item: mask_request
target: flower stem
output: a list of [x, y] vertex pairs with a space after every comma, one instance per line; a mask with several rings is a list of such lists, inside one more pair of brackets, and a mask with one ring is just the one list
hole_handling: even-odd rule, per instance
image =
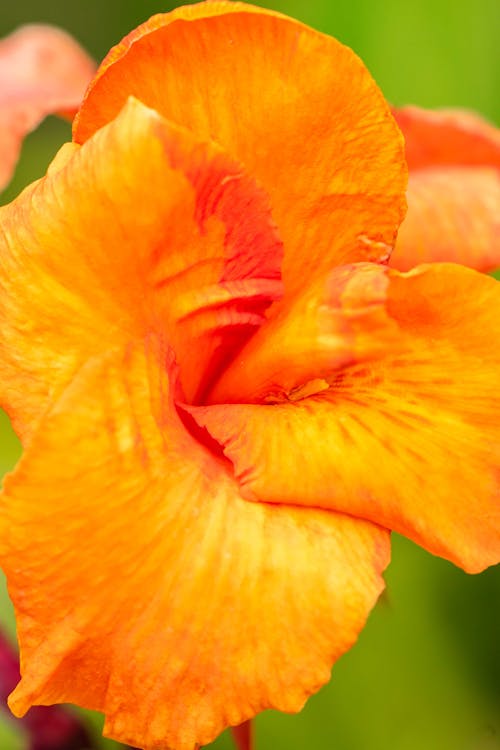
[[237, 750], [254, 750], [254, 736], [252, 721], [249, 720], [239, 725], [231, 728], [231, 730]]

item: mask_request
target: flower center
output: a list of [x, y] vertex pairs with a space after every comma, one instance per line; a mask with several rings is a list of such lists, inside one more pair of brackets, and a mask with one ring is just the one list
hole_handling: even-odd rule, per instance
[[317, 394], [327, 390], [330, 386], [328, 382], [322, 378], [315, 378], [304, 383], [294, 388], [288, 393], [283, 391], [268, 393], [263, 399], [263, 404], [275, 404], [289, 402], [295, 402]]

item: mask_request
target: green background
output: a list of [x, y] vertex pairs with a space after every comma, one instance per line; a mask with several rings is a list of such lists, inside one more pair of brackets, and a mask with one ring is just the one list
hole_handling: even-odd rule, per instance
[[[257, 720], [258, 749], [263, 750], [458, 750], [500, 750], [500, 569], [491, 569], [473, 578], [395, 535], [392, 562], [386, 577], [388, 590], [373, 613], [356, 646], [334, 667], [332, 683], [311, 699], [301, 715], [291, 717], [268, 711]], [[498, 124], [500, 117], [500, 66], [498, 36], [500, 9], [497, 0], [428, 0], [401, 2], [394, 0], [312, 0], [307, 3], [278, 0], [264, 4], [299, 18], [347, 43], [362, 57], [386, 95], [395, 104], [413, 103], [428, 107], [455, 106], [474, 108]], [[66, 27], [98, 59], [129, 30], [155, 12], [166, 11], [173, 6], [151, 0], [87, 0], [83, 2], [25, 0], [0, 9], [0, 36], [24, 22], [47, 21]], [[69, 126], [50, 117], [26, 142], [18, 171], [2, 202], [9, 200], [30, 180], [41, 175], [58, 145], [69, 136]], [[10, 469], [20, 450], [5, 418], [0, 421], [0, 472]], [[22, 750], [24, 741], [16, 726], [0, 718], [0, 750]], [[13, 634], [12, 616], [5, 592], [0, 588], [0, 619]], [[214, 745], [220, 750], [231, 747], [225, 735]], [[100, 720], [97, 716], [88, 718], [97, 728]], [[114, 743], [102, 741], [102, 748], [116, 747]]]

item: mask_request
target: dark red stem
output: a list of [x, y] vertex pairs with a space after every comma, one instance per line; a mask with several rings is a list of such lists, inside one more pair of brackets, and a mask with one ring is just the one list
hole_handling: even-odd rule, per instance
[[250, 720], [231, 728], [234, 741], [238, 750], [253, 750], [254, 746], [253, 737], [253, 728], [252, 721]]

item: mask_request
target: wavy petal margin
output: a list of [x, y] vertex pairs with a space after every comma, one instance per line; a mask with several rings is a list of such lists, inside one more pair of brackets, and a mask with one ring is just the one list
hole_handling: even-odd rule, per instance
[[10, 593], [16, 609], [22, 659], [22, 680], [9, 702], [18, 716], [35, 703], [72, 702], [106, 713], [105, 734], [146, 750], [191, 750], [210, 741], [227, 726], [238, 725], [267, 707], [294, 712], [329, 678], [332, 663], [353, 644], [383, 586], [381, 574], [389, 559], [389, 533], [370, 523], [327, 511], [250, 503], [242, 499], [227, 466], [193, 440], [178, 417], [171, 396], [175, 377], [161, 343], [148, 339], [88, 361], [43, 419], [15, 473], [7, 478], [0, 506], [1, 537], [0, 560], [8, 577]]

